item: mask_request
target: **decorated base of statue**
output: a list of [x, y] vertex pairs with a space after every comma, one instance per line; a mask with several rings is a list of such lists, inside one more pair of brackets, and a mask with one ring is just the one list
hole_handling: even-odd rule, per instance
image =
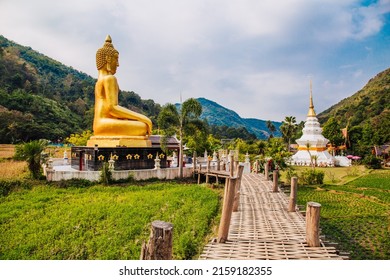
[[88, 140], [87, 145], [89, 147], [95, 147], [96, 145], [99, 147], [119, 147], [117, 146], [124, 147], [152, 147], [151, 139], [150, 141], [147, 136], [93, 136]]
[[97, 147], [71, 147], [71, 168], [82, 171], [98, 171], [102, 169], [103, 163], [112, 160], [114, 161], [114, 170], [131, 170], [154, 169], [155, 165], [155, 160], [157, 157], [160, 161], [160, 168], [167, 168], [167, 159], [166, 154], [158, 147], [103, 147], [95, 146]]

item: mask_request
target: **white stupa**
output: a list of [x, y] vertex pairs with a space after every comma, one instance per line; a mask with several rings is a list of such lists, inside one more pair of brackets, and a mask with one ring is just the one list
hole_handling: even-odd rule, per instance
[[312, 160], [319, 166], [332, 166], [335, 164], [335, 160], [333, 156], [328, 153], [327, 148], [327, 143], [330, 141], [322, 135], [322, 128], [321, 128], [315, 113], [314, 108], [312, 94], [312, 85], [310, 82], [310, 104], [309, 109], [303, 130], [302, 129], [303, 134], [301, 138], [296, 140], [296, 142], [299, 146], [298, 148], [298, 152], [292, 156], [291, 163], [293, 165], [311, 165]]

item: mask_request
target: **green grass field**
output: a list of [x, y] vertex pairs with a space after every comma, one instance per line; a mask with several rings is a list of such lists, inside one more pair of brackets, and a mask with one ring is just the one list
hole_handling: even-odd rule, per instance
[[171, 183], [152, 183], [146, 186], [95, 186], [84, 188], [69, 187], [65, 189], [47, 185], [36, 186], [31, 190], [22, 190], [11, 192], [8, 196], [0, 197], [0, 259], [37, 259], [41, 260], [54, 259], [139, 259], [142, 242], [148, 240], [151, 221], [160, 220], [173, 223], [174, 227], [173, 243], [174, 259], [191, 259], [200, 253], [210, 234], [214, 220], [220, 212], [220, 194], [202, 185]]
[[332, 185], [328, 184], [321, 186], [310, 187], [304, 186], [299, 186], [298, 191], [298, 204], [305, 205], [309, 201], [314, 201], [322, 204], [320, 225], [323, 233], [328, 240], [334, 241], [339, 243], [339, 249], [343, 251], [350, 252], [350, 259], [390, 259], [390, 170], [379, 170], [358, 178], [343, 185]]
[[[174, 224], [173, 249], [175, 259], [192, 259], [197, 257], [210, 237], [215, 234], [221, 211], [220, 206], [221, 190], [212, 190], [203, 185], [188, 184], [175, 182], [156, 182], [137, 184], [137, 186], [124, 185], [104, 186], [99, 185], [88, 186], [80, 182], [68, 182], [62, 185], [49, 185], [42, 181], [32, 181], [28, 176], [25, 163], [11, 160], [14, 148], [9, 145], [0, 145], [0, 259], [139, 259], [142, 242], [147, 240], [150, 233], [150, 223], [155, 220], [163, 220]], [[321, 227], [326, 239], [338, 242], [340, 250], [350, 252], [350, 259], [390, 259], [390, 169], [370, 171], [361, 166], [354, 166], [343, 168], [321, 168], [325, 173], [324, 186], [299, 186], [298, 195], [298, 204], [304, 205], [309, 201], [321, 202]], [[298, 174], [305, 167], [297, 167]]]

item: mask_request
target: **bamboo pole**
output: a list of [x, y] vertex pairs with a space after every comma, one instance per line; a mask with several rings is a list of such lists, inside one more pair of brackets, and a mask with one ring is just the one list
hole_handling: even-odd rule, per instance
[[201, 169], [202, 167], [201, 163], [199, 163], [198, 176], [198, 184], [200, 184], [201, 173]]
[[234, 165], [233, 156], [230, 152], [229, 157], [229, 165], [230, 163], [229, 167], [230, 177], [233, 177], [234, 175]]
[[197, 153], [195, 150], [193, 153], [193, 176], [195, 176], [196, 169], [197, 159]]
[[297, 186], [298, 178], [296, 177], [292, 177], [291, 180], [291, 187], [289, 203], [288, 208], [288, 212], [295, 212], [296, 210], [297, 192]]
[[172, 246], [173, 228], [173, 224], [162, 221], [153, 221], [152, 224], [151, 232], [149, 240], [147, 244], [143, 243], [141, 253], [141, 260], [172, 260]]
[[269, 168], [267, 160], [264, 165], [264, 175], [266, 180], [268, 181], [269, 179]]
[[209, 175], [211, 162], [208, 158], [207, 162], [206, 175], [206, 184], [210, 183], [209, 182]]
[[239, 165], [238, 164], [236, 173], [237, 179], [237, 181], [235, 185], [235, 194], [233, 204], [233, 212], [237, 212], [238, 211], [240, 195], [240, 189], [242, 176], [244, 168], [244, 165]]
[[319, 231], [319, 227], [320, 213], [321, 204], [314, 202], [309, 202], [307, 203], [306, 216], [306, 241], [309, 247], [320, 247]]
[[278, 192], [278, 172], [279, 171], [275, 170], [273, 172], [273, 192]]
[[234, 196], [234, 192], [237, 179], [238, 178], [228, 178], [226, 179], [225, 188], [222, 215], [221, 217], [220, 224], [218, 232], [218, 242], [220, 243], [224, 243], [227, 241], [230, 224], [231, 217], [232, 215], [232, 211]]

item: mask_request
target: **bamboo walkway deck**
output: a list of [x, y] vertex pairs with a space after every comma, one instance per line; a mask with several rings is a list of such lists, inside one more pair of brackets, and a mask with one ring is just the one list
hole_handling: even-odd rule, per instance
[[272, 192], [272, 181], [266, 181], [263, 175], [259, 174], [245, 174], [241, 180], [240, 203], [238, 212], [233, 212], [229, 232], [228, 241], [224, 243], [211, 242], [205, 246], [204, 250], [199, 258], [204, 260], [209, 259], [218, 260], [229, 259], [244, 260], [242, 259], [275, 260], [306, 259], [344, 259], [337, 254], [335, 247], [308, 247], [306, 244], [306, 232], [305, 218], [298, 212], [287, 212], [288, 198], [283, 192]]

